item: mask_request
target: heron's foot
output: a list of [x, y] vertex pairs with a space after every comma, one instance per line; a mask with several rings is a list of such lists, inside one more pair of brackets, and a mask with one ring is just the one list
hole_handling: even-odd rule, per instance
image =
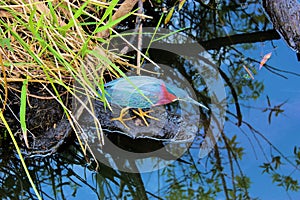
[[125, 128], [130, 129], [126, 124], [125, 121], [131, 120], [137, 117], [135, 116], [128, 118], [124, 119], [124, 117], [127, 113], [128, 115], [128, 112], [129, 108], [123, 108], [120, 113], [119, 117], [113, 118], [112, 117], [111, 121], [119, 121]]
[[135, 114], [142, 118], [144, 122], [146, 125], [147, 126], [149, 126], [149, 124], [146, 119], [145, 117], [155, 120], [159, 121], [159, 119], [151, 116], [147, 114], [154, 111], [153, 110], [145, 111], [144, 111], [140, 108], [138, 108], [138, 111], [134, 110], [133, 111]]

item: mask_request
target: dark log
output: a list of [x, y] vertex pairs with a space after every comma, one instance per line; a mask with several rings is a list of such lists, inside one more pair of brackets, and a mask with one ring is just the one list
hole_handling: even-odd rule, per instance
[[[77, 120], [80, 127], [78, 130], [81, 135], [81, 139], [85, 138], [88, 142], [87, 145], [90, 145], [93, 154], [98, 154], [97, 149], [101, 149], [108, 153], [117, 155], [121, 154], [110, 147], [112, 146], [116, 146], [126, 151], [131, 152], [138, 153], [143, 156], [143, 152], [150, 156], [157, 157], [167, 160], [175, 160], [181, 156], [174, 155], [164, 150], [165, 145], [169, 145], [172, 141], [176, 141], [172, 148], [175, 148], [179, 151], [181, 144], [186, 144], [193, 141], [196, 131], [192, 131], [191, 128], [196, 122], [191, 122], [194, 120], [187, 120], [191, 123], [184, 121], [181, 116], [174, 113], [164, 107], [155, 107], [151, 113], [151, 116], [159, 119], [158, 121], [149, 119], [149, 126], [146, 126], [142, 120], [137, 117], [131, 120], [126, 121], [126, 124], [130, 129], [125, 128], [122, 124], [116, 121], [112, 121], [110, 120], [120, 113], [120, 108], [112, 106], [114, 113], [107, 108], [105, 108], [102, 102], [95, 100], [93, 104], [94, 113], [101, 125], [102, 130], [105, 135], [105, 144], [102, 148], [99, 142], [94, 119], [89, 112], [83, 110]], [[62, 119], [54, 127], [50, 128], [42, 134], [35, 137], [31, 143], [31, 149], [27, 149], [27, 156], [47, 156], [57, 152], [58, 148], [62, 147], [67, 138], [73, 133], [73, 129], [70, 123], [67, 119]], [[52, 99], [47, 101], [43, 101], [43, 105], [52, 104]], [[161, 149], [159, 156], [151, 153]], [[172, 110], [178, 106], [174, 103]], [[143, 158], [139, 156], [133, 159]], [[39, 122], [43, 120], [35, 119]], [[31, 113], [29, 109], [27, 113]]]

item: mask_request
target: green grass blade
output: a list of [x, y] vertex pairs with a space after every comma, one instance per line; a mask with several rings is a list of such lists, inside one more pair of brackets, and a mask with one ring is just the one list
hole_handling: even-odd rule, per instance
[[104, 22], [104, 21], [108, 16], [112, 14], [113, 10], [119, 1], [120, 0], [112, 0], [109, 5], [109, 6], [105, 11], [105, 12], [102, 17], [100, 21], [100, 23]]
[[23, 82], [22, 88], [21, 90], [21, 94], [20, 111], [20, 120], [21, 128], [25, 144], [26, 144], [27, 148], [29, 148], [29, 146], [27, 136], [26, 118], [26, 109], [27, 95], [27, 91], [28, 79], [25, 79]]
[[94, 30], [93, 34], [104, 31], [105, 30], [109, 28], [111, 28], [120, 23], [120, 22], [128, 17], [134, 13], [135, 12], [131, 12], [113, 21], [111, 21], [108, 23], [95, 29], [95, 32]]
[[48, 1], [48, 5], [50, 12], [50, 13], [52, 17], [53, 23], [57, 25], [59, 24], [56, 13], [55, 14], [55, 9], [57, 8], [54, 8], [52, 2], [50, 1]]
[[0, 110], [0, 118], [5, 126], [7, 130], [8, 131], [11, 138], [19, 156], [21, 161], [21, 163], [24, 169], [28, 179], [36, 195], [39, 200], [43, 200], [42, 199], [32, 179], [27, 167], [24, 159], [22, 155], [19, 147], [11, 130], [7, 122], [4, 117], [2, 110]]
[[87, 1], [75, 12], [74, 17], [70, 20], [68, 24], [63, 27], [63, 29], [65, 32], [68, 31], [76, 22], [74, 21], [84, 13], [84, 11], [83, 13], [85, 7], [89, 4], [90, 0]]

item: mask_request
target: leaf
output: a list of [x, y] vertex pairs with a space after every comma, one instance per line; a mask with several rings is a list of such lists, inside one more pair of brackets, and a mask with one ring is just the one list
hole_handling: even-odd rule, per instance
[[186, 1], [187, 0], [179, 0], [180, 2], [179, 3], [178, 10], [181, 10], [183, 6]]
[[109, 28], [113, 27], [117, 24], [120, 23], [120, 22], [134, 13], [135, 12], [131, 12], [115, 20], [109, 22], [104, 25], [99, 27], [94, 30], [93, 34], [95, 34], [99, 32], [101, 32]]
[[271, 124], [272, 112], [274, 111], [270, 111], [268, 118], [268, 123]]
[[282, 180], [281, 176], [279, 175], [281, 174], [275, 173], [272, 175], [272, 180], [273, 184], [275, 182], [281, 182]]
[[273, 169], [270, 163], [265, 163], [262, 165], [258, 167], [265, 169], [261, 172], [264, 173], [271, 173], [269, 172], [274, 170]]
[[272, 52], [271, 52], [267, 54], [266, 54], [261, 61], [260, 64], [259, 71], [263, 66], [268, 60], [271, 56], [272, 54]]
[[175, 6], [174, 8], [173, 6], [167, 15], [165, 19], [164, 24], [167, 24], [170, 20], [173, 14]]
[[108, 8], [104, 10], [106, 11], [105, 12], [102, 17], [100, 21], [101, 22], [99, 23], [104, 22], [105, 19], [110, 15], [111, 15], [114, 9], [118, 3], [120, 1], [116, 0], [112, 0], [114, 1], [111, 1]]
[[87, 1], [83, 4], [82, 5], [82, 6], [78, 8], [80, 9], [77, 9], [75, 13], [69, 21], [67, 25], [63, 26], [63, 31], [66, 32], [76, 23], [75, 20], [81, 16], [83, 13], [85, 7], [86, 9], [86, 7], [90, 1], [89, 0]]
[[272, 158], [272, 163], [275, 163], [275, 169], [278, 169], [281, 164], [282, 164], [280, 159], [282, 158], [280, 156], [276, 156]]
[[23, 135], [24, 141], [25, 141], [25, 145], [26, 145], [28, 149], [29, 147], [27, 136], [26, 118], [26, 107], [27, 89], [28, 79], [25, 79], [23, 82], [22, 88], [21, 91], [21, 97], [20, 114], [20, 122]]
[[11, 42], [10, 38], [4, 38], [0, 39], [0, 45], [3, 49], [5, 46], [9, 49], [7, 50], [13, 51], [13, 48], [11, 46]]
[[270, 99], [269, 98], [267, 94], [266, 99], [267, 97], [268, 106], [271, 107]]
[[252, 80], [254, 79], [254, 78], [250, 70], [244, 65], [243, 66], [243, 67], [246, 71]]
[[294, 146], [294, 150], [293, 151], [296, 156], [297, 154], [297, 146]]

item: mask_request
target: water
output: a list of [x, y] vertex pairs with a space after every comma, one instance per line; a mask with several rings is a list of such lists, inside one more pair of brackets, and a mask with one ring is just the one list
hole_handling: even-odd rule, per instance
[[[283, 40], [267, 41], [260, 43], [244, 43], [250, 38], [244, 38], [238, 45], [217, 50], [208, 50], [215, 62], [225, 74], [228, 80], [226, 88], [228, 108], [227, 119], [224, 125], [224, 129], [216, 145], [207, 157], [199, 158], [199, 150], [202, 138], [196, 138], [192, 146], [182, 159], [192, 163], [188, 164], [176, 161], [161, 170], [138, 174], [130, 174], [100, 164], [97, 170], [94, 162], [83, 155], [77, 142], [70, 142], [56, 154], [50, 157], [42, 159], [28, 159], [27, 163], [30, 171], [43, 199], [192, 199], [245, 199], [249, 197], [261, 199], [300, 199], [300, 191], [293, 191], [292, 185], [297, 187], [299, 183], [293, 184], [289, 178], [299, 181], [299, 170], [293, 152], [295, 147], [300, 147], [299, 125], [300, 117], [300, 92], [299, 88], [300, 76], [300, 64], [297, 60], [295, 52], [289, 49]], [[239, 5], [231, 2], [231, 7], [227, 7], [230, 1], [223, 5], [218, 6], [224, 10], [210, 11], [196, 4], [186, 4], [183, 10], [177, 13], [169, 27], [172, 30], [183, 28], [187, 25], [194, 28], [185, 30], [185, 34], [192, 36], [199, 42], [229, 35], [254, 32], [264, 28], [265, 19], [258, 2]], [[36, 199], [35, 195], [29, 183], [18, 158], [14, 156], [13, 148], [7, 144], [3, 133], [1, 147], [0, 198], [5, 199]], [[161, 53], [157, 56], [152, 51], [153, 59], [170, 65], [175, 68], [185, 76], [194, 87], [199, 99], [205, 99], [204, 95], [209, 95], [203, 81], [192, 64], [184, 60]], [[266, 64], [277, 69], [297, 73], [291, 74], [280, 71], [274, 71], [285, 77], [279, 76], [267, 70], [269, 66], [264, 66], [259, 71], [259, 61], [270, 51], [272, 55]], [[238, 98], [242, 118], [240, 122], [234, 102], [234, 96], [228, 82], [234, 88]], [[208, 114], [202, 113], [202, 123], [199, 135], [203, 135]], [[273, 161], [271, 171], [262, 174], [265, 165]], [[244, 65], [253, 73], [254, 80], [248, 77]], [[280, 156], [280, 160], [277, 164], [284, 163], [275, 170], [276, 156]], [[280, 108], [284, 111], [277, 115], [275, 107], [283, 103]], [[194, 12], [195, 17], [191, 20], [186, 16], [193, 16]], [[128, 168], [135, 167], [129, 162]], [[268, 105], [267, 95], [271, 104]], [[226, 39], [233, 41], [234, 37]], [[270, 23], [266, 27], [271, 28]], [[283, 186], [277, 185], [283, 182]]]

